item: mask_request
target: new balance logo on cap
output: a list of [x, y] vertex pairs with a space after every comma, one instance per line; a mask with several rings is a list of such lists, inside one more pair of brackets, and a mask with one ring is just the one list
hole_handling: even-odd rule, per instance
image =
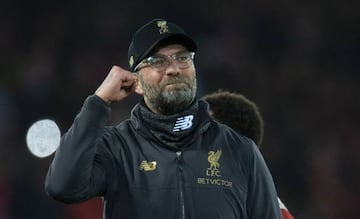
[[194, 117], [193, 115], [190, 115], [182, 117], [177, 118], [177, 119], [174, 126], [173, 131], [175, 132], [184, 130], [189, 129], [192, 125], [193, 124], [192, 121]]

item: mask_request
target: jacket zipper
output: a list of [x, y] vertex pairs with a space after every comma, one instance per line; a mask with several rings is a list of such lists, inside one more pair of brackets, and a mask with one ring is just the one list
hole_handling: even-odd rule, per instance
[[178, 180], [180, 189], [179, 190], [180, 202], [180, 206], [181, 218], [184, 219], [185, 219], [185, 207], [184, 202], [183, 185], [183, 174], [182, 157], [182, 153], [181, 151], [177, 151], [176, 154], [178, 162]]

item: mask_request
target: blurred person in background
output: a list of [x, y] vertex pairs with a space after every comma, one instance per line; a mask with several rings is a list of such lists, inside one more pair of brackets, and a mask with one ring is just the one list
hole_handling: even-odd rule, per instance
[[[219, 122], [220, 122], [229, 126], [239, 133], [248, 137], [251, 139], [260, 147], [263, 139], [264, 131], [264, 123], [263, 118], [261, 114], [257, 105], [252, 101], [247, 98], [243, 95], [239, 93], [231, 92], [222, 90], [204, 95], [202, 99], [209, 103], [209, 112], [212, 117]], [[295, 219], [288, 210], [282, 201], [278, 197], [278, 200], [282, 216], [283, 219]]]

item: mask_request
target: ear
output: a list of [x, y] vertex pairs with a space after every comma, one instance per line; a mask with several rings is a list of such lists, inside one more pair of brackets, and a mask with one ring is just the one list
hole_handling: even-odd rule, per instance
[[144, 93], [139, 79], [139, 75], [137, 75], [136, 78], [135, 86], [134, 90], [136, 94], [137, 93], [139, 95], [143, 95], [143, 93]]

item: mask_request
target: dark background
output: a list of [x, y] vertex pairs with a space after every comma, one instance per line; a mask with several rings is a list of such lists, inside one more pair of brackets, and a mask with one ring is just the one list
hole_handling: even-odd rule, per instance
[[[127, 68], [127, 49], [133, 32], [145, 22], [158, 17], [165, 18], [182, 26], [198, 43], [199, 48], [195, 58], [198, 75], [199, 97], [220, 88], [241, 93], [258, 104], [265, 121], [265, 135], [261, 150], [272, 172], [280, 198], [296, 218], [352, 219], [360, 218], [360, 175], [360, 134], [359, 39], [359, 7], [355, 2], [337, 1], [236, 1], [167, 1], [139, 2], [127, 0], [117, 1], [90, 1], [1, 0], [0, 8], [0, 219], [67, 218], [71, 219], [100, 218], [101, 210], [97, 205], [98, 200], [79, 205], [67, 205], [56, 202], [46, 196], [43, 190], [45, 175], [52, 156], [41, 159], [31, 155], [26, 146], [25, 137], [28, 127], [38, 119], [51, 118], [57, 122], [62, 132], [66, 131], [87, 96], [92, 94], [106, 76], [112, 65], [116, 64]], [[125, 101], [114, 106], [110, 123], [115, 124], [127, 116], [139, 97], [132, 95]]]

